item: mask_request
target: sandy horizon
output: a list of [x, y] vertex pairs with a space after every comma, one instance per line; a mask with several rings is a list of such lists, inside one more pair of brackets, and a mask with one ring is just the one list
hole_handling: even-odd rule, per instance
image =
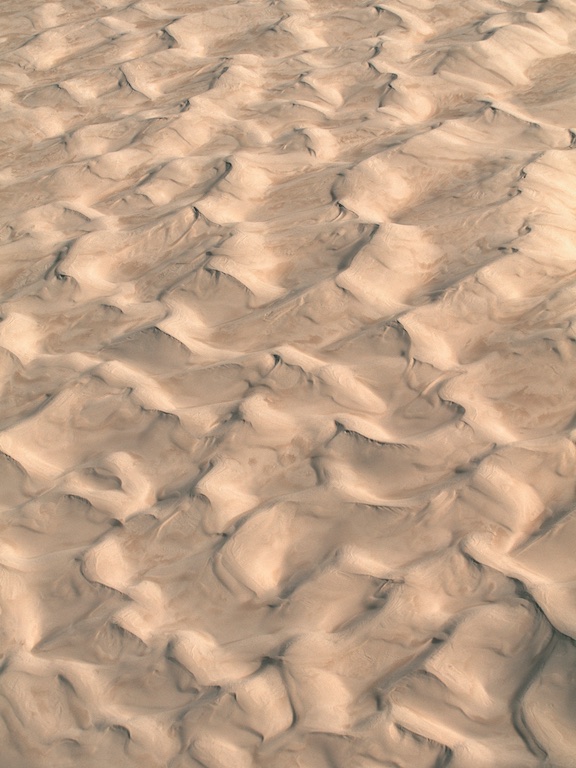
[[574, 0], [254, 0], [6, 1], [0, 5], [0, 288], [0, 768], [576, 768], [576, 20]]

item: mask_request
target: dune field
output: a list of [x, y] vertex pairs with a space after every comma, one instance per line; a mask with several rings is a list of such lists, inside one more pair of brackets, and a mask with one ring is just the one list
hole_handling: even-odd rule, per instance
[[0, 5], [0, 768], [576, 768], [576, 0], [465, 0], [4, 0]]

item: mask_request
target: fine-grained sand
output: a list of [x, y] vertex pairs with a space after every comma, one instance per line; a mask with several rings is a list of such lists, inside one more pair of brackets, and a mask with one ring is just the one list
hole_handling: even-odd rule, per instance
[[0, 386], [0, 768], [576, 768], [576, 0], [138, 0], [4, 0], [0, 5]]

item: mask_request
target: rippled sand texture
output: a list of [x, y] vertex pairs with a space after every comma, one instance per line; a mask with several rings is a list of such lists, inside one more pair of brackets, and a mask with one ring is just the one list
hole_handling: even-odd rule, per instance
[[573, 0], [382, 0], [183, 1], [7, 0], [0, 8], [2, 283], [0, 470], [0, 768], [564, 768], [576, 767], [576, 238], [576, 5]]

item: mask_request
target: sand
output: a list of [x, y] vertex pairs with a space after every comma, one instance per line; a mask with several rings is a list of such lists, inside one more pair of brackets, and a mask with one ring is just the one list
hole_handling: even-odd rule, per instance
[[242, 0], [60, 0], [4, 0], [0, 7], [0, 290], [0, 768], [575, 768], [576, 762], [576, 5], [573, 0]]

